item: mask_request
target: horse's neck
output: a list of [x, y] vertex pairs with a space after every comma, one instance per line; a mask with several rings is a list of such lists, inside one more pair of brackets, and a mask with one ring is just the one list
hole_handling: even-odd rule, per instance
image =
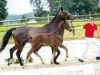
[[44, 28], [49, 31], [49, 32], [54, 31], [57, 29], [58, 24], [59, 24], [63, 21], [60, 16], [55, 17], [49, 24], [48, 24], [42, 27]]

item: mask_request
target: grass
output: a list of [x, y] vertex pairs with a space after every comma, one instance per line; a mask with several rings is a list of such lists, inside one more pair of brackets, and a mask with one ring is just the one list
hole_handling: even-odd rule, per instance
[[[75, 32], [75, 36], [72, 35], [72, 33], [65, 30], [64, 37], [65, 40], [79, 40], [84, 38], [84, 29], [82, 28], [78, 28], [80, 29], [76, 29]], [[86, 23], [88, 22], [86, 21], [77, 21], [79, 22], [75, 21], [74, 20], [73, 24], [75, 27], [79, 27]], [[100, 21], [95, 21], [95, 22], [97, 25], [100, 32]], [[95, 37], [97, 37], [97, 34], [95, 34]]]
[[[81, 28], [77, 29], [75, 31], [75, 35], [74, 37], [72, 33], [67, 31], [68, 30], [65, 30], [64, 37], [65, 40], [73, 40], [77, 39], [75, 40], [79, 39], [77, 40], [85, 38], [84, 37], [84, 30]], [[26, 26], [27, 25], [16, 25], [12, 26], [0, 26], [0, 44], [1, 42], [1, 41], [6, 31], [11, 28], [22, 26]], [[75, 27], [79, 27], [86, 23], [88, 21], [73, 21], [73, 24]], [[28, 24], [27, 26], [36, 27], [41, 27], [46, 24], [40, 23], [42, 24], [37, 23], [39, 24]], [[96, 21], [97, 26], [98, 24], [98, 28], [100, 31], [100, 21]], [[12, 38], [10, 41], [11, 42], [13, 42]], [[96, 34], [95, 36], [97, 36]]]

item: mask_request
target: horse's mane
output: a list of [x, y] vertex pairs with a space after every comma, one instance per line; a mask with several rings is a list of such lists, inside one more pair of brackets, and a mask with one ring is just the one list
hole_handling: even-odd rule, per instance
[[45, 25], [45, 26], [49, 25], [54, 22], [58, 14], [59, 13], [57, 13], [54, 18], [50, 21], [51, 22]]
[[56, 17], [57, 17], [58, 13], [57, 13], [54, 18], [53, 18], [49, 24], [50, 24], [55, 21]]

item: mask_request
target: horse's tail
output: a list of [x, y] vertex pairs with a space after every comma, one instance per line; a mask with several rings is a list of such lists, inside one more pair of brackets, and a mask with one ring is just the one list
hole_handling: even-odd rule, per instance
[[22, 43], [20, 44], [24, 46], [28, 41], [28, 40], [32, 38], [33, 37], [29, 37], [27, 38], [21, 42]]
[[3, 39], [3, 40], [1, 44], [0, 51], [1, 53], [3, 49], [4, 51], [4, 49], [8, 43], [9, 40], [12, 35], [12, 31], [16, 29], [17, 28], [12, 28], [8, 30], [4, 36]]

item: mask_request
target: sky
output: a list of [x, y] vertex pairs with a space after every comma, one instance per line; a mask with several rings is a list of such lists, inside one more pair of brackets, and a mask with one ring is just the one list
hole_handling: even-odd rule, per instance
[[23, 14], [27, 13], [32, 12], [32, 6], [30, 4], [30, 0], [6, 0], [8, 1], [7, 6], [9, 15], [14, 14]]

